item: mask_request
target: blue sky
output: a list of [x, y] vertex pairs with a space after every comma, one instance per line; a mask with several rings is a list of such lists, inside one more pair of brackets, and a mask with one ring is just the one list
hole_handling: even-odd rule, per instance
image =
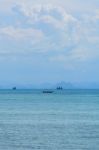
[[68, 0], [35, 0], [0, 0], [0, 81], [1, 85], [5, 85], [24, 84], [26, 85], [31, 84], [37, 84], [45, 82], [57, 82], [61, 81], [72, 82], [99, 82], [99, 19], [99, 0]]

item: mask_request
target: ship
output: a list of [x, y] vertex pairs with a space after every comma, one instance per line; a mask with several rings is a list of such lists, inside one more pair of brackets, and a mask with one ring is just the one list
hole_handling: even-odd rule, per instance
[[50, 94], [54, 92], [55, 91], [45, 90], [44, 89], [43, 93], [49, 93]]
[[16, 90], [16, 87], [13, 87], [12, 90]]
[[63, 88], [59, 86], [58, 88], [57, 86], [57, 90], [63, 90]]

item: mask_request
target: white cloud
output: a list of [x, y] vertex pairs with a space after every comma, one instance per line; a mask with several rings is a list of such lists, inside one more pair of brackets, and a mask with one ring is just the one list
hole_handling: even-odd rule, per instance
[[[10, 38], [14, 40], [14, 39], [18, 41], [26, 40], [26, 42], [28, 46], [27, 45], [28, 48], [30, 43], [32, 46], [32, 51], [39, 52], [56, 52], [57, 50], [57, 55], [50, 58], [51, 61], [69, 62], [78, 60], [79, 61], [86, 61], [89, 59], [91, 59], [99, 56], [98, 51], [99, 50], [96, 50], [98, 43], [99, 37], [99, 30], [97, 26], [97, 21], [99, 18], [99, 13], [98, 9], [96, 14], [92, 13], [90, 15], [85, 13], [81, 14], [80, 12], [79, 17], [73, 17], [77, 15], [74, 15], [68, 11], [67, 10], [66, 4], [70, 5], [70, 2], [64, 1], [62, 0], [62, 2], [54, 0], [55, 1], [47, 1], [43, 0], [39, 1], [39, 0], [35, 1], [29, 0], [30, 1], [24, 0], [16, 0], [18, 1], [12, 0], [4, 0], [4, 3], [2, 0], [2, 6], [0, 6], [1, 10], [10, 11], [14, 7], [18, 7], [20, 14], [20, 15], [24, 15], [27, 19], [25, 23], [28, 24], [28, 28], [19, 27], [15, 28], [13, 24], [10, 26], [8, 26], [0, 28], [0, 32], [1, 38], [4, 37]], [[72, 1], [72, 5], [75, 3], [71, 0], [69, 1]], [[93, 21], [94, 19], [95, 17], [95, 22]], [[89, 2], [87, 2], [88, 6]], [[6, 6], [4, 4], [5, 2]]]
[[78, 0], [60, 0], [62, 1], [58, 0], [35, 0], [37, 1], [33, 0], [16, 0], [18, 1], [14, 0], [0, 0], [0, 11], [5, 11], [5, 12], [9, 11], [12, 7], [18, 4], [20, 5], [21, 3], [21, 5], [24, 4], [28, 6], [41, 4], [45, 5], [48, 4], [52, 4], [54, 6], [58, 5], [63, 7], [69, 12], [83, 12], [81, 13], [86, 12], [91, 12], [96, 9], [98, 9], [99, 5], [98, 7], [98, 0], [86, 0], [88, 1], [82, 0], [84, 1]]
[[[19, 7], [20, 7], [20, 11], [26, 16], [28, 17], [29, 20], [30, 18], [30, 22], [33, 23], [41, 21], [48, 23], [52, 23], [54, 26], [63, 28], [67, 23], [71, 22], [75, 22], [77, 21], [76, 18], [75, 18], [71, 15], [66, 12], [64, 8], [56, 5], [57, 6], [54, 6], [50, 4], [45, 4], [47, 5], [42, 4], [30, 5], [20, 4]], [[58, 16], [54, 16], [54, 12], [56, 15]]]
[[35, 29], [30, 28], [32, 29], [28, 28], [30, 29], [26, 29], [16, 28], [12, 26], [10, 26], [6, 27], [0, 28], [0, 35], [3, 36], [17, 40], [32, 39], [32, 38], [36, 40], [40, 39], [44, 36], [43, 35], [42, 31]]
[[[34, 26], [35, 26], [39, 25], [40, 30], [42, 30], [45, 36], [41, 44], [40, 42], [41, 51], [58, 50], [65, 49], [70, 46], [71, 46], [71, 43], [75, 45], [78, 41], [79, 39], [77, 33], [78, 26], [78, 22], [76, 18], [75, 18], [71, 15], [67, 13], [63, 7], [58, 6], [54, 6], [50, 4], [46, 4], [30, 5], [32, 6], [28, 5], [22, 4], [20, 6], [20, 10], [24, 15], [28, 17], [28, 23], [33, 25]], [[53, 33], [49, 35], [48, 32]], [[46, 28], [46, 32], [44, 31]], [[45, 44], [47, 43], [48, 45]]]
[[96, 13], [95, 19], [99, 20], [99, 8], [98, 10], [97, 8]]
[[12, 13], [12, 8], [16, 5], [15, 0], [0, 0], [0, 12], [7, 13], [5, 14]]
[[49, 60], [50, 61], [54, 63], [56, 63], [54, 62], [61, 64], [59, 63], [63, 64], [64, 67], [68, 69], [69, 68], [76, 69], [76, 66], [80, 66], [81, 63], [87, 63], [93, 60], [99, 59], [99, 53], [98, 49], [99, 47], [96, 49], [84, 46], [80, 47], [78, 47], [74, 49], [73, 49], [70, 51], [66, 53], [65, 51], [65, 53], [61, 53], [50, 57]]
[[[23, 3], [19, 6], [20, 13], [23, 13], [28, 18], [26, 22], [27, 23], [32, 26], [31, 28], [29, 27], [25, 29], [26, 28], [16, 28], [12, 26], [5, 27], [0, 29], [0, 34], [6, 37], [9, 37], [16, 40], [16, 39], [20, 41], [20, 39], [23, 40], [25, 39], [30, 40], [33, 47], [33, 50], [37, 52], [38, 51], [44, 52], [47, 51], [59, 51], [62, 49], [66, 49], [66, 48], [71, 46], [71, 43], [75, 45], [78, 41], [76, 34], [77, 34], [77, 26], [78, 24], [77, 19], [76, 19], [71, 15], [66, 12], [65, 9], [59, 6], [54, 6], [50, 4], [45, 5], [38, 4], [40, 5], [27, 5]], [[37, 24], [39, 25], [39, 29], [34, 29], [34, 26], [37, 26]], [[52, 34], [48, 35], [50, 34], [47, 32], [51, 32]], [[46, 28], [46, 33], [45, 31]]]

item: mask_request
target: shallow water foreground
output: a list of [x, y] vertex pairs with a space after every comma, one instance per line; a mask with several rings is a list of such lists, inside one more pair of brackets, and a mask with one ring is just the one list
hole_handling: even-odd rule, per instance
[[0, 93], [0, 150], [94, 150], [99, 150], [99, 90], [68, 90], [61, 92], [57, 92], [57, 91], [52, 94], [43, 94], [42, 91], [22, 90], [10, 91], [12, 90], [1, 90]]

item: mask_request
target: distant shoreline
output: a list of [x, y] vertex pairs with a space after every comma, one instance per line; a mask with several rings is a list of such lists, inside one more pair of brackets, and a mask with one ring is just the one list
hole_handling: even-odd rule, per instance
[[70, 90], [99, 90], [99, 88], [81, 88], [69, 89], [65, 89], [59, 90], [52, 88], [16, 88], [15, 90], [10, 88], [0, 88], [0, 90], [14, 90], [12, 91], [21, 90], [53, 90], [57, 91]]

